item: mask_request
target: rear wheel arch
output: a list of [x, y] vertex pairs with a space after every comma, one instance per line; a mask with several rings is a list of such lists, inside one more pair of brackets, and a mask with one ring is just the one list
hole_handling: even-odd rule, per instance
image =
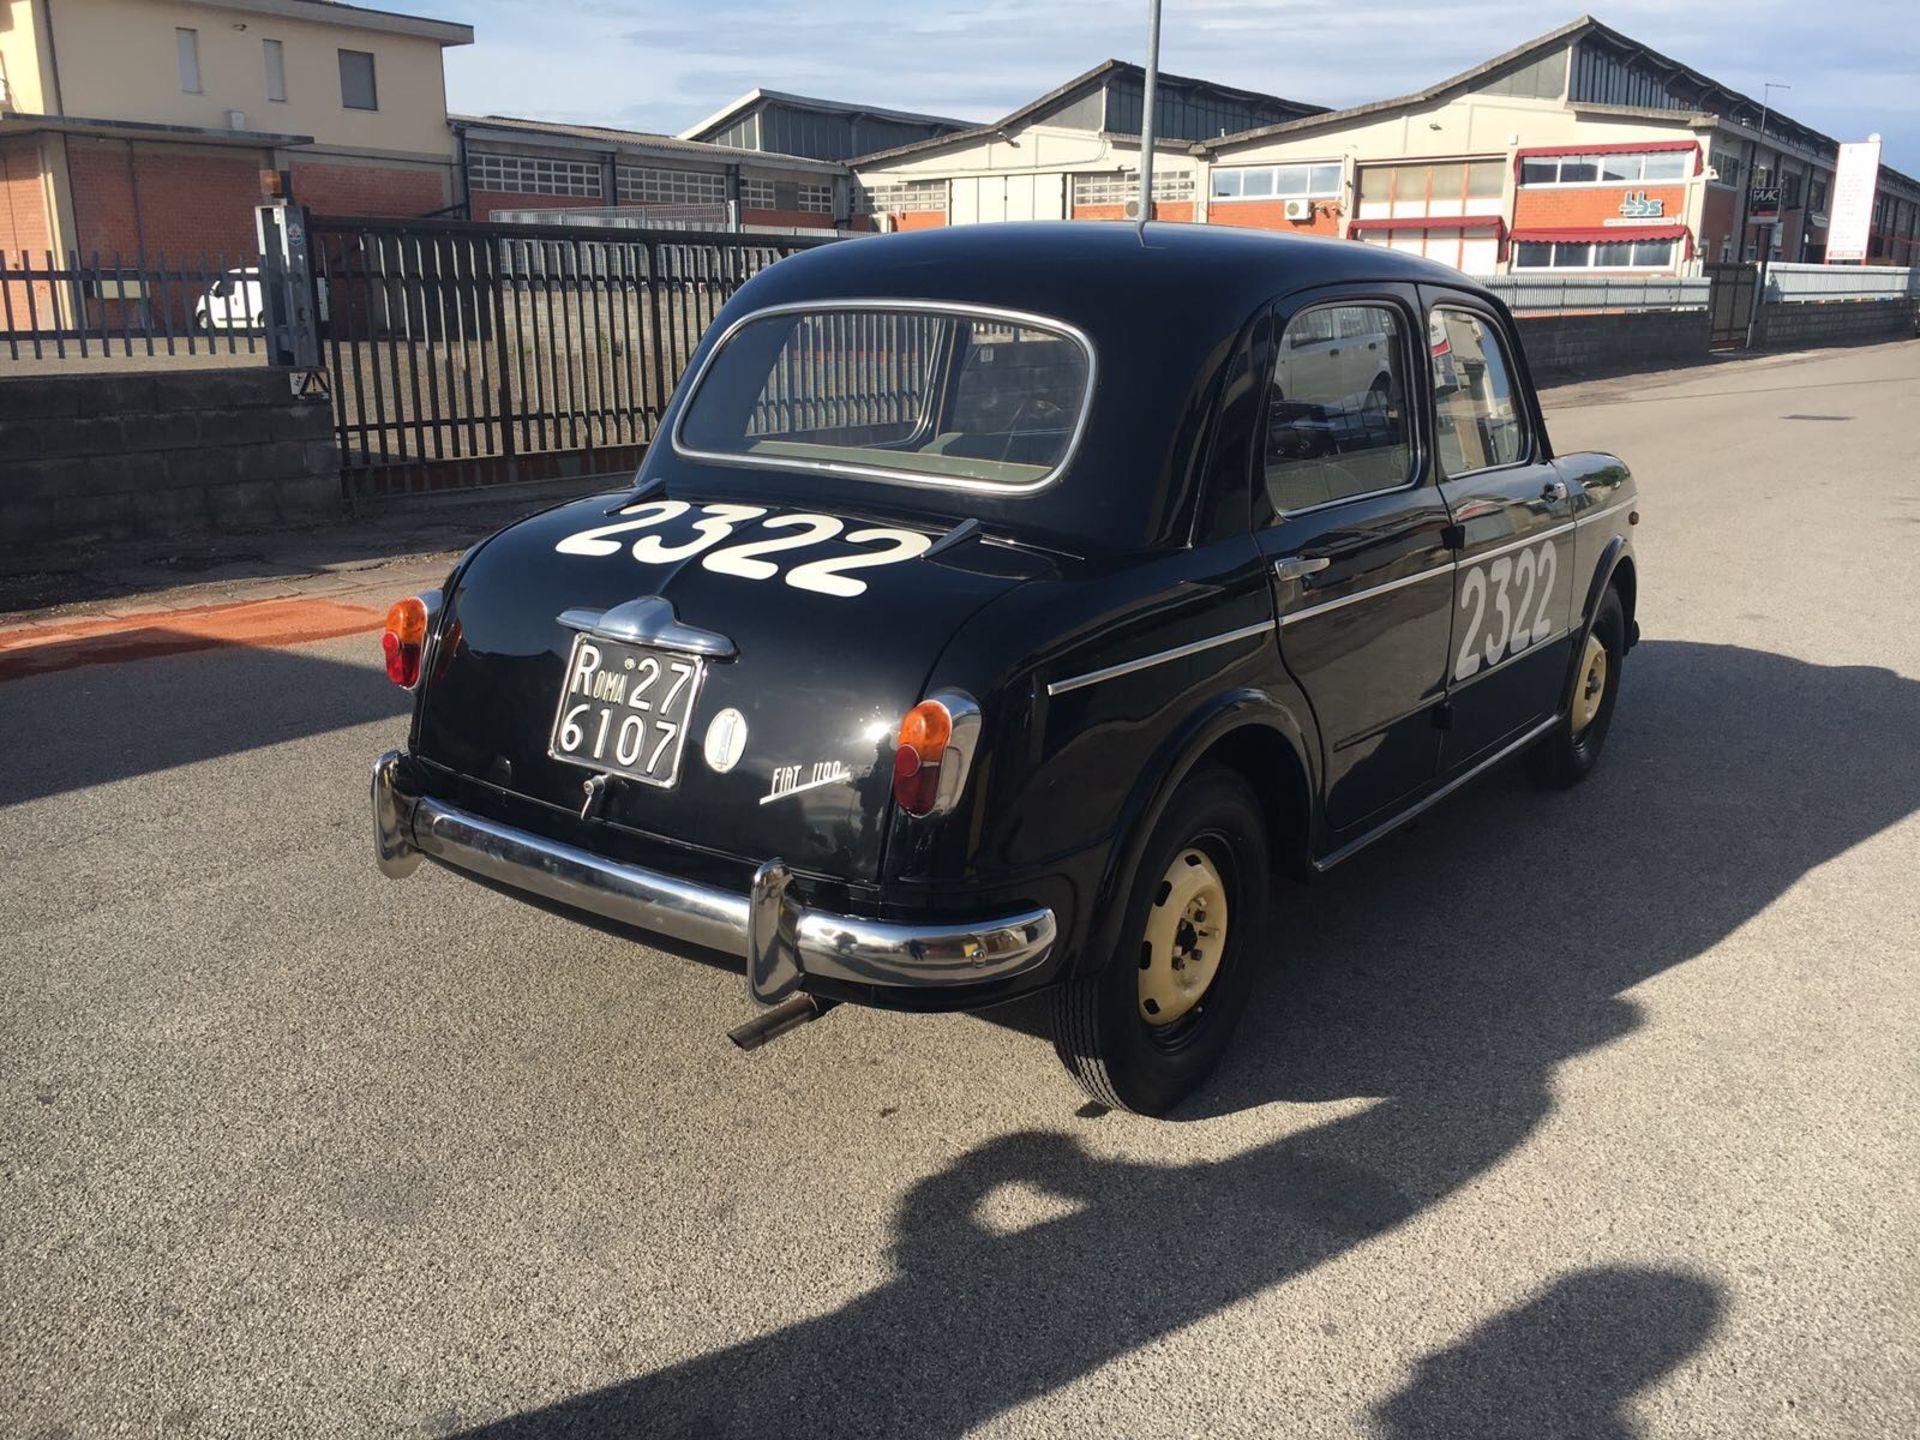
[[1127, 801], [1093, 910], [1098, 917], [1074, 966], [1078, 974], [1098, 970], [1110, 959], [1118, 943], [1125, 897], [1130, 893], [1144, 849], [1184, 780], [1211, 763], [1227, 766], [1244, 778], [1255, 796], [1267, 825], [1270, 847], [1290, 865], [1308, 853], [1314, 790], [1308, 741], [1294, 711], [1263, 691], [1247, 690], [1221, 695], [1192, 718], [1162, 749], [1163, 760], [1148, 768]]

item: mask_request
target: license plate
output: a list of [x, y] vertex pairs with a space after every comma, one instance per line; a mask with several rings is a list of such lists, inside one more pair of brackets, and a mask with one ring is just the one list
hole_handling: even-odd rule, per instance
[[704, 662], [695, 655], [581, 634], [574, 639], [549, 747], [551, 758], [660, 787], [671, 787], [677, 782], [686, 735], [704, 673]]

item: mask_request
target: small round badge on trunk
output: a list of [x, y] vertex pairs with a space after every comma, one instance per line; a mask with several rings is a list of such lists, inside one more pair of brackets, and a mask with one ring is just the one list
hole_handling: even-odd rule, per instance
[[717, 713], [709, 724], [704, 739], [703, 752], [707, 763], [716, 773], [726, 773], [736, 766], [743, 752], [747, 736], [747, 726], [743, 714], [736, 709], [726, 708]]

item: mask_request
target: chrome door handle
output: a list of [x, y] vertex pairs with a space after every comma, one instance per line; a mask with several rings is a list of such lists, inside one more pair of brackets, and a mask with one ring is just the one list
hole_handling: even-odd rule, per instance
[[1331, 562], [1329, 557], [1288, 556], [1277, 559], [1273, 562], [1273, 572], [1277, 579], [1284, 581], [1299, 580], [1328, 568]]
[[1558, 480], [1554, 480], [1547, 483], [1543, 488], [1541, 494], [1543, 499], [1556, 503], [1567, 499], [1569, 492], [1566, 484]]

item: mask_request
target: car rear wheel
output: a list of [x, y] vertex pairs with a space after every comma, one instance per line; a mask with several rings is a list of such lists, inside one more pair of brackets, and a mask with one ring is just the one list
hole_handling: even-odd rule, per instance
[[1537, 781], [1552, 788], [1566, 788], [1585, 778], [1597, 764], [1605, 744], [1621, 684], [1626, 645], [1625, 610], [1617, 589], [1609, 587], [1586, 637], [1561, 722], [1528, 754], [1530, 768]]
[[1108, 1107], [1159, 1116], [1190, 1094], [1219, 1061], [1243, 1010], [1264, 941], [1269, 894], [1268, 844], [1262, 816], [1244, 781], [1231, 770], [1210, 767], [1191, 778], [1176, 796], [1147, 844], [1127, 907], [1119, 948], [1099, 972], [1070, 981], [1054, 992], [1053, 1029], [1056, 1050], [1067, 1069], [1094, 1100]]

